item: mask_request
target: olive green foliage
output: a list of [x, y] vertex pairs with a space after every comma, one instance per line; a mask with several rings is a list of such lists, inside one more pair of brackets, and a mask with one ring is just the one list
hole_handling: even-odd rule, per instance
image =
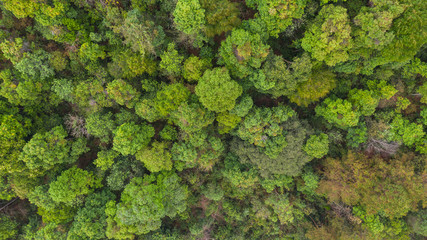
[[115, 196], [111, 192], [107, 191], [103, 191], [98, 193], [93, 193], [88, 196], [85, 201], [85, 206], [78, 210], [74, 218], [73, 224], [70, 229], [68, 237], [70, 239], [105, 239], [105, 232], [104, 230], [107, 224], [106, 219], [105, 207], [107, 202], [110, 200], [114, 200]]
[[137, 152], [135, 156], [137, 160], [143, 162], [145, 167], [151, 172], [158, 172], [164, 170], [171, 170], [172, 168], [171, 154], [168, 150], [168, 144], [165, 142], [153, 142], [151, 147], [143, 149]]
[[200, 104], [196, 103], [190, 103], [183, 102], [178, 108], [178, 109], [171, 114], [171, 118], [174, 122], [181, 130], [185, 132], [190, 133], [202, 130], [204, 128], [213, 123], [215, 117], [213, 112], [209, 111]]
[[314, 58], [320, 61], [324, 61], [329, 66], [333, 66], [337, 64], [348, 60], [349, 58], [348, 50], [350, 50], [353, 44], [351, 36], [351, 30], [350, 23], [346, 9], [340, 6], [330, 5], [324, 5], [311, 26], [306, 32], [301, 44], [303, 49], [311, 53]]
[[166, 216], [172, 218], [186, 209], [186, 200], [188, 196], [188, 191], [186, 186], [180, 184], [180, 179], [175, 173], [161, 173], [158, 175], [148, 175], [143, 178], [134, 178], [129, 185], [127, 185], [122, 194], [120, 202], [115, 206], [108, 202], [106, 211], [108, 219], [107, 237], [112, 237], [118, 234], [123, 234], [122, 231], [127, 234], [143, 234], [160, 228], [161, 224], [161, 219]]
[[197, 0], [178, 0], [175, 9], [173, 13], [174, 17], [174, 21], [177, 25], [177, 29], [187, 34], [191, 35], [199, 33], [205, 24], [205, 10], [201, 6], [200, 2]]
[[207, 37], [212, 37], [216, 35], [220, 35], [221, 33], [230, 31], [241, 23], [241, 19], [239, 17], [240, 13], [239, 9], [239, 5], [235, 2], [231, 2], [227, 0], [214, 1], [212, 0], [200, 0], [200, 3], [203, 9], [205, 9], [205, 27], [204, 31]]
[[[425, 196], [421, 176], [414, 174], [414, 166], [410, 163], [413, 156], [409, 155], [398, 156], [389, 163], [377, 156], [370, 158], [362, 154], [349, 152], [341, 161], [334, 159], [327, 159], [325, 166], [326, 166], [325, 177], [320, 183], [319, 191], [327, 195], [330, 201], [335, 201], [339, 200], [352, 205], [359, 203], [364, 206], [368, 214], [376, 214], [383, 211], [387, 217], [394, 218], [404, 216], [410, 211], [416, 209], [418, 204]], [[342, 184], [333, 184], [339, 180]]]
[[190, 82], [199, 81], [202, 76], [204, 72], [210, 65], [209, 61], [205, 59], [200, 59], [199, 57], [195, 56], [191, 56], [185, 60], [183, 66], [183, 74], [182, 74], [185, 79]]
[[113, 239], [120, 240], [266, 239], [331, 240], [417, 240], [426, 238], [426, 228], [427, 80], [427, 10], [425, 0], [145, 0], [0, 0], [0, 239], [63, 240]]
[[184, 59], [184, 57], [180, 55], [179, 54], [177, 50], [175, 48], [175, 44], [173, 43], [169, 43], [167, 49], [167, 51], [164, 51], [160, 56], [161, 60], [159, 66], [162, 71], [164, 71], [165, 75], [173, 77], [176, 77], [180, 75], [182, 70], [182, 63]]
[[74, 205], [82, 201], [82, 197], [92, 192], [94, 188], [98, 188], [102, 186], [100, 183], [100, 179], [97, 179], [93, 174], [79, 168], [73, 167], [63, 172], [55, 181], [50, 184], [49, 189], [49, 193], [53, 201], [59, 203], [63, 203], [67, 205]]
[[296, 1], [274, 0], [251, 0], [246, 3], [251, 7], [256, 7], [258, 11], [256, 17], [260, 19], [264, 22], [268, 32], [271, 36], [278, 37], [280, 33], [284, 31], [288, 26], [292, 24], [292, 20], [295, 19], [301, 18], [304, 12], [304, 8], [307, 1], [303, 0]]
[[157, 92], [156, 97], [155, 109], [163, 116], [167, 116], [172, 111], [177, 109], [181, 103], [185, 101], [189, 97], [190, 93], [188, 89], [187, 89], [181, 84], [177, 83], [177, 84], [168, 85]]
[[68, 140], [66, 138], [68, 134], [67, 133], [62, 126], [58, 126], [45, 133], [36, 133], [31, 139], [23, 148], [21, 155], [19, 156], [19, 160], [24, 162], [29, 169], [40, 173], [53, 167], [57, 164], [66, 163], [71, 163], [77, 160], [76, 156], [70, 156], [71, 147], [72, 143]]
[[147, 125], [143, 123], [138, 125], [132, 122], [128, 123], [121, 124], [116, 130], [113, 131], [114, 136], [113, 143], [113, 149], [118, 152], [125, 156], [130, 154], [134, 154], [145, 146], [147, 146], [151, 139], [154, 135], [154, 129], [151, 125]]
[[312, 103], [318, 101], [322, 98], [326, 96], [331, 90], [335, 88], [336, 84], [336, 80], [335, 76], [332, 72], [328, 71], [317, 70], [312, 72], [308, 80], [298, 84], [296, 91], [290, 94], [289, 98], [293, 102], [300, 106], [307, 106]]
[[321, 158], [326, 155], [327, 155], [329, 148], [329, 142], [328, 135], [322, 133], [318, 135], [311, 135], [306, 144], [304, 147], [304, 151], [309, 155], [316, 158]]
[[295, 116], [295, 112], [289, 108], [284, 106], [269, 108], [253, 108], [252, 110], [245, 118], [239, 126], [237, 130], [237, 135], [243, 140], [260, 148], [262, 152], [263, 152], [271, 158], [276, 158], [287, 144], [286, 137], [286, 133], [283, 126], [291, 117]]
[[242, 88], [237, 82], [232, 80], [227, 69], [225, 68], [214, 68], [216, 69], [206, 71], [203, 76], [199, 81], [196, 87], [196, 94], [199, 98], [200, 102], [208, 109], [212, 111], [218, 112], [222, 112], [233, 109], [235, 105], [235, 101], [242, 93]]
[[249, 75], [253, 74], [256, 69], [260, 68], [262, 63], [266, 58], [269, 52], [269, 46], [264, 44], [258, 34], [251, 34], [250, 32], [240, 29], [238, 30], [233, 30], [226, 40], [222, 42], [219, 51], [219, 57], [220, 55], [219, 63], [226, 66], [230, 71], [232, 75], [238, 78], [243, 78]]
[[316, 106], [316, 114], [320, 116], [325, 118], [328, 122], [337, 126], [337, 127], [344, 128], [353, 127], [357, 125], [359, 121], [360, 113], [354, 110], [352, 105], [349, 101], [340, 99], [333, 100], [330, 98], [328, 98], [323, 101], [322, 105]]
[[108, 84], [106, 89], [109, 96], [111, 98], [121, 105], [124, 105], [129, 108], [132, 108], [138, 100], [139, 95], [140, 95], [138, 91], [131, 86], [131, 85], [120, 79], [118, 79], [113, 81]]
[[88, 116], [86, 120], [86, 128], [89, 134], [95, 137], [101, 138], [99, 139], [104, 142], [109, 142], [112, 134], [112, 131], [116, 128], [116, 124], [114, 122], [112, 118], [112, 113], [110, 112], [104, 114], [100, 112], [96, 112]]
[[15, 237], [18, 233], [17, 229], [16, 229], [18, 224], [7, 216], [8, 215], [1, 215], [0, 218], [0, 239], [3, 240], [11, 239]]
[[301, 124], [297, 119], [287, 121], [282, 130], [287, 132], [285, 139], [284, 139], [287, 144], [282, 149], [275, 158], [271, 158], [271, 157], [262, 152], [260, 148], [243, 141], [235, 139], [231, 145], [231, 149], [239, 158], [242, 163], [250, 163], [258, 168], [262, 176], [270, 176], [273, 174], [284, 174], [290, 176], [296, 176], [300, 174], [304, 165], [314, 158], [310, 156], [303, 151], [304, 142], [309, 132]]

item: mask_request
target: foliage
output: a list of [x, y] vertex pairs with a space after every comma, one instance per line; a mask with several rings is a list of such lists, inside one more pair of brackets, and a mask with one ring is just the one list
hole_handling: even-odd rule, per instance
[[266, 58], [269, 52], [269, 46], [262, 43], [261, 37], [257, 34], [251, 34], [250, 32], [240, 29], [232, 31], [230, 36], [228, 36], [226, 40], [222, 42], [219, 51], [219, 57], [220, 55], [219, 63], [226, 66], [230, 71], [232, 76], [239, 78], [243, 78], [253, 73], [256, 69], [260, 68], [262, 63]]
[[426, 209], [427, 99], [427, 8], [424, 0], [318, 0], [249, 0], [245, 1], [227, 0], [69, 0], [0, 0], [0, 239], [84, 240], [89, 239], [236, 239], [330, 239], [393, 240], [424, 239], [426, 235]]
[[53, 201], [59, 203], [63, 203], [67, 205], [74, 205], [82, 201], [83, 196], [88, 194], [92, 192], [94, 188], [98, 188], [102, 186], [100, 183], [101, 179], [97, 179], [93, 174], [81, 169], [74, 167], [62, 172], [62, 174], [58, 177], [56, 181], [52, 182], [49, 187], [49, 193]]
[[321, 158], [326, 155], [327, 155], [329, 148], [329, 142], [328, 135], [322, 133], [318, 135], [311, 135], [306, 144], [304, 147], [304, 151], [309, 155], [316, 158]]
[[348, 52], [352, 47], [353, 44], [351, 36], [351, 28], [346, 9], [340, 6], [330, 5], [324, 5], [311, 26], [306, 32], [301, 44], [304, 50], [311, 53], [314, 58], [320, 61], [324, 61], [329, 66], [333, 66], [337, 64], [348, 60], [349, 56]]
[[251, 112], [246, 116], [237, 129], [237, 136], [251, 144], [260, 147], [265, 154], [271, 158], [276, 158], [287, 144], [283, 124], [294, 115], [295, 117], [295, 112], [291, 109], [284, 106], [269, 108], [253, 108]]
[[368, 214], [376, 214], [383, 211], [390, 218], [398, 218], [404, 216], [410, 211], [416, 209], [418, 204], [425, 196], [421, 176], [414, 174], [414, 168], [411, 164], [410, 160], [413, 156], [403, 155], [398, 157], [392, 161], [388, 162], [380, 157], [376, 156], [369, 158], [359, 153], [350, 152], [340, 160], [328, 158], [325, 163], [325, 177], [320, 183], [319, 191], [327, 195], [330, 201], [342, 201], [347, 204], [352, 205], [359, 203], [365, 208]]
[[[121, 200], [116, 206], [112, 206], [108, 202], [106, 211], [108, 219], [107, 237], [112, 237], [116, 235], [116, 231], [123, 231], [130, 234], [144, 234], [157, 229], [161, 227], [161, 219], [166, 216], [173, 218], [178, 214], [182, 212], [186, 209], [186, 201], [188, 194], [187, 187], [180, 184], [180, 179], [175, 173], [161, 173], [158, 175], [148, 175], [143, 178], [134, 178], [129, 185], [126, 186], [121, 196]], [[118, 228], [120, 229], [113, 232], [113, 228]]]
[[227, 110], [231, 110], [235, 105], [235, 101], [242, 93], [242, 87], [236, 82], [232, 80], [227, 69], [225, 68], [216, 68], [212, 70], [206, 70], [202, 77], [199, 81], [196, 87], [196, 94], [199, 98], [200, 102], [208, 109], [212, 111], [219, 112], [223, 112]]
[[201, 6], [200, 2], [197, 0], [178, 0], [175, 9], [173, 13], [174, 17], [174, 21], [177, 25], [177, 29], [187, 34], [191, 35], [198, 34], [205, 25], [205, 10]]
[[328, 98], [323, 101], [322, 105], [316, 106], [316, 114], [323, 117], [330, 123], [334, 124], [339, 127], [344, 128], [353, 127], [357, 125], [359, 121], [360, 113], [355, 111], [354, 110], [352, 105], [349, 101], [340, 99], [333, 100], [330, 98]]
[[113, 131], [114, 136], [113, 143], [113, 150], [117, 151], [125, 156], [130, 154], [134, 154], [145, 146], [147, 146], [151, 139], [154, 135], [154, 129], [151, 125], [141, 124], [138, 125], [132, 122], [128, 123], [125, 123], [121, 125]]
[[171, 170], [172, 168], [171, 154], [168, 150], [169, 146], [166, 142], [153, 142], [151, 148], [145, 148], [137, 152], [135, 156], [137, 160], [143, 162], [145, 167], [151, 172], [157, 172], [165, 170]]

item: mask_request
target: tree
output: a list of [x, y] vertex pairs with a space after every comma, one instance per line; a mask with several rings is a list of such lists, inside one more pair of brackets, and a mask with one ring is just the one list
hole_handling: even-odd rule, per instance
[[107, 226], [105, 209], [107, 202], [115, 199], [115, 195], [107, 190], [97, 193], [92, 193], [85, 199], [85, 203], [84, 207], [80, 208], [75, 215], [74, 220], [70, 229], [68, 233], [68, 239], [72, 240], [77, 239], [106, 239], [105, 230]]
[[126, 187], [122, 193], [121, 200], [117, 205], [107, 204], [106, 212], [108, 217], [107, 237], [111, 238], [118, 234], [134, 234], [141, 235], [159, 229], [161, 225], [161, 219], [166, 216], [172, 218], [181, 213], [186, 209], [186, 202], [188, 195], [188, 191], [186, 186], [180, 183], [181, 179], [174, 173], [163, 172], [157, 175], [152, 174], [142, 178], [134, 178]]
[[323, 101], [322, 105], [318, 105], [315, 110], [317, 115], [325, 118], [328, 122], [337, 126], [337, 127], [344, 128], [353, 127], [357, 125], [359, 121], [360, 113], [354, 110], [352, 105], [349, 101], [340, 99], [333, 100], [330, 98], [328, 98]]
[[119, 153], [113, 150], [102, 150], [97, 153], [97, 159], [95, 159], [94, 164], [99, 168], [102, 170], [107, 170], [111, 168], [111, 167], [114, 163], [115, 157], [116, 159], [119, 155]]
[[184, 59], [184, 57], [180, 55], [179, 54], [177, 50], [175, 48], [175, 43], [169, 43], [166, 51], [163, 52], [160, 56], [161, 60], [159, 66], [161, 70], [163, 70], [165, 75], [173, 78], [177, 77], [181, 75], [182, 67], [182, 63]]
[[286, 137], [286, 133], [284, 130], [284, 124], [294, 116], [297, 114], [289, 107], [283, 106], [278, 107], [268, 108], [260, 108], [256, 107], [245, 117], [236, 130], [236, 135], [243, 140], [260, 148], [261, 151], [271, 158], [277, 158], [280, 153], [287, 144]]
[[138, 151], [144, 147], [147, 146], [151, 139], [155, 133], [154, 128], [150, 125], [145, 124], [143, 123], [138, 125], [133, 122], [128, 122], [130, 123], [125, 123], [121, 125], [113, 131], [114, 136], [113, 143], [113, 150], [120, 152], [121, 154], [125, 156], [130, 154], [133, 155]]
[[199, 0], [178, 0], [175, 9], [173, 13], [174, 19], [175, 24], [177, 25], [177, 29], [189, 35], [198, 35], [205, 26], [205, 10], [201, 6]]
[[228, 112], [223, 112], [217, 115], [216, 120], [218, 123], [218, 130], [220, 134], [223, 134], [228, 133], [236, 127], [242, 120], [242, 118], [234, 114], [232, 114]]
[[100, 112], [96, 112], [89, 115], [86, 119], [86, 128], [89, 134], [100, 139], [103, 142], [109, 142], [111, 139], [112, 131], [117, 127], [112, 119], [113, 115], [110, 111], [104, 114]]
[[261, 69], [265, 77], [265, 83], [263, 82], [258, 83], [254, 82], [255, 87], [262, 92], [270, 93], [275, 98], [282, 96], [287, 96], [296, 91], [297, 87], [299, 84], [307, 81], [311, 75], [312, 69], [312, 64], [309, 56], [305, 52], [302, 56], [294, 58], [292, 64], [291, 62], [288, 66], [283, 58], [283, 57], [271, 54], [267, 58]]
[[254, 73], [254, 72], [261, 67], [262, 62], [264, 62], [269, 52], [269, 46], [264, 44], [258, 34], [252, 34], [249, 32], [242, 29], [232, 30], [230, 37], [229, 35], [226, 40], [222, 42], [219, 50], [219, 54], [220, 58], [218, 63], [226, 66], [226, 68], [230, 70], [232, 76], [239, 78], [243, 78]]
[[52, 169], [55, 165], [63, 163], [72, 163], [77, 160], [76, 156], [70, 157], [71, 146], [71, 142], [65, 138], [69, 136], [62, 126], [57, 126], [47, 132], [43, 133], [37, 133], [32, 137], [30, 141], [26, 143], [19, 158], [19, 160], [24, 162], [28, 168], [36, 173], [41, 174], [46, 170]]
[[210, 170], [219, 160], [225, 150], [225, 145], [223, 141], [219, 138], [213, 135], [208, 135], [208, 133], [205, 129], [201, 131], [195, 132], [191, 134], [182, 136], [184, 141], [175, 142], [171, 149], [172, 157], [174, 161], [174, 166], [178, 171], [182, 171], [184, 169], [198, 167], [204, 170]]
[[49, 54], [42, 50], [37, 50], [36, 52], [30, 53], [25, 54], [23, 58], [15, 66], [18, 71], [23, 74], [24, 78], [38, 80], [39, 78], [42, 82], [47, 79], [51, 77], [55, 74], [54, 69], [52, 69], [48, 63], [49, 59]]
[[215, 114], [208, 110], [198, 103], [191, 103], [183, 102], [176, 111], [172, 112], [171, 116], [171, 120], [183, 131], [189, 133], [199, 131], [213, 123], [215, 118]]
[[84, 195], [88, 195], [89, 193], [93, 192], [95, 188], [102, 187], [101, 180], [103, 179], [98, 179], [91, 173], [76, 167], [71, 168], [62, 172], [60, 176], [54, 181], [50, 183], [48, 192], [53, 201], [57, 203], [62, 203], [71, 206], [78, 204], [83, 202]]
[[227, 0], [214, 1], [210, 0], [200, 0], [200, 3], [203, 9], [205, 9], [205, 19], [206, 19], [204, 31], [207, 37], [211, 37], [230, 31], [235, 27], [239, 26], [242, 20], [239, 18], [240, 12], [237, 2], [231, 2]]
[[309, 155], [316, 158], [321, 158], [326, 155], [327, 155], [329, 148], [329, 142], [328, 135], [322, 133], [318, 135], [311, 135], [306, 144], [304, 147], [304, 151]]
[[368, 157], [358, 153], [350, 152], [340, 160], [330, 158], [325, 161], [325, 178], [320, 181], [319, 192], [325, 194], [331, 202], [341, 201], [347, 204], [352, 205], [361, 204], [366, 210], [368, 214], [376, 214], [383, 211], [389, 218], [398, 218], [406, 215], [408, 211], [415, 210], [419, 202], [426, 198], [423, 187], [422, 178], [423, 177], [414, 173], [414, 167], [410, 160], [414, 158], [413, 154], [407, 154], [401, 155], [389, 162], [378, 156]]
[[0, 215], [0, 240], [5, 240], [15, 238], [18, 233], [17, 229], [18, 223], [12, 220], [9, 216], [5, 215], [1, 214], [3, 215]]
[[175, 110], [184, 102], [189, 98], [190, 92], [183, 84], [179, 83], [168, 85], [164, 87], [156, 93], [156, 97], [154, 105], [155, 110], [162, 116], [165, 117]]
[[168, 149], [169, 149], [169, 144], [166, 142], [157, 142], [153, 142], [151, 147], [145, 148], [137, 152], [135, 156], [137, 160], [143, 162], [145, 167], [151, 172], [168, 171], [172, 170], [171, 154]]
[[290, 100], [300, 106], [307, 106], [312, 103], [317, 101], [326, 96], [331, 90], [335, 88], [336, 82], [335, 75], [331, 72], [327, 70], [315, 69], [311, 74], [307, 81], [299, 83], [295, 91], [289, 95]]
[[265, 23], [266, 29], [269, 34], [277, 38], [281, 32], [283, 32], [288, 26], [292, 24], [292, 20], [295, 19], [301, 18], [304, 12], [304, 8], [307, 2], [304, 0], [300, 1], [290, 2], [282, 0], [251, 0], [247, 2], [248, 6], [252, 8], [257, 8], [258, 12], [255, 16]]
[[123, 105], [124, 105], [129, 108], [133, 108], [135, 104], [138, 100], [140, 93], [131, 85], [121, 79], [116, 79], [108, 84], [106, 89], [108, 94], [111, 99], [115, 100], [118, 104]]
[[227, 110], [231, 110], [235, 105], [235, 101], [242, 93], [242, 87], [236, 82], [232, 80], [227, 69], [225, 68], [216, 68], [212, 70], [206, 70], [196, 87], [196, 94], [199, 98], [200, 102], [208, 109], [212, 111], [219, 112], [223, 112]]
[[[107, 15], [106, 20], [111, 22], [109, 26], [115, 31], [113, 32], [120, 33], [125, 39], [124, 43], [130, 47], [134, 52], [138, 52], [143, 55], [147, 54], [156, 54], [159, 50], [160, 46], [163, 44], [165, 36], [162, 26], [155, 24], [149, 17], [149, 15], [145, 15], [141, 13], [138, 9], [134, 9], [126, 13], [126, 19], [121, 16], [116, 16], [120, 14], [111, 12], [110, 16]], [[114, 8], [112, 9], [118, 10], [118, 8]]]
[[195, 56], [191, 56], [185, 60], [183, 66], [183, 74], [182, 74], [185, 79], [190, 82], [197, 82], [202, 76], [205, 70], [209, 68], [211, 64], [210, 63], [207, 59], [200, 59], [199, 57]]
[[284, 174], [290, 176], [297, 176], [301, 174], [304, 165], [313, 159], [313, 158], [304, 152], [303, 148], [305, 140], [310, 131], [296, 119], [293, 119], [286, 122], [283, 126], [283, 130], [286, 134], [285, 140], [288, 144], [279, 152], [277, 157], [272, 158], [264, 153], [260, 148], [235, 138], [231, 143], [231, 151], [237, 155], [243, 164], [249, 163], [255, 166], [259, 169], [261, 176], [266, 177], [272, 176], [274, 174]]
[[375, 111], [380, 99], [376, 96], [374, 95], [375, 93], [371, 90], [352, 89], [349, 93], [349, 100], [357, 109], [360, 114], [364, 116], [368, 116], [373, 115]]
[[324, 61], [328, 66], [333, 66], [339, 63], [347, 61], [349, 57], [348, 51], [351, 49], [353, 44], [351, 36], [351, 28], [346, 9], [340, 6], [330, 5], [323, 6], [313, 23], [306, 32], [301, 44], [304, 50], [310, 52], [314, 58], [320, 61]]

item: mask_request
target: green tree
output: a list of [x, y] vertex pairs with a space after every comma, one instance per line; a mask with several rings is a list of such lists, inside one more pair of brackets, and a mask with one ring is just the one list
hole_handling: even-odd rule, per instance
[[331, 72], [327, 70], [322, 70], [318, 69], [313, 71], [307, 81], [299, 83], [295, 91], [289, 95], [289, 99], [293, 102], [300, 106], [307, 106], [312, 103], [317, 101], [326, 96], [331, 90], [335, 88], [336, 84], [336, 80], [335, 75]]
[[233, 109], [236, 100], [242, 93], [242, 87], [236, 82], [232, 80], [227, 69], [225, 68], [216, 68], [212, 70], [206, 70], [199, 82], [195, 88], [196, 94], [199, 98], [200, 102], [208, 109], [212, 111], [218, 112], [222, 112]]
[[168, 149], [169, 149], [169, 144], [166, 142], [160, 142], [154, 141], [151, 146], [143, 149], [137, 152], [135, 156], [137, 160], [143, 162], [145, 167], [151, 172], [157, 172], [165, 170], [168, 171], [172, 170], [172, 165], [171, 154]]
[[128, 122], [130, 123], [125, 123], [121, 125], [113, 131], [114, 136], [113, 143], [113, 150], [117, 151], [125, 156], [130, 154], [133, 155], [145, 146], [147, 146], [155, 133], [154, 128], [150, 125], [145, 124], [143, 123], [138, 125], [133, 122]]
[[215, 114], [208, 110], [198, 103], [190, 103], [183, 102], [178, 108], [178, 109], [171, 114], [171, 120], [183, 131], [190, 133], [194, 132], [199, 131], [211, 124], [212, 124], [215, 118]]
[[375, 111], [380, 99], [376, 96], [375, 95], [373, 91], [371, 90], [352, 89], [349, 93], [349, 97], [348, 99], [357, 109], [360, 114], [364, 116], [368, 116], [373, 115]]
[[125, 81], [121, 79], [116, 79], [108, 84], [106, 89], [109, 96], [112, 99], [121, 105], [124, 105], [129, 108], [133, 108], [135, 104], [138, 100], [140, 93], [131, 85]]
[[92, 192], [97, 188], [102, 187], [101, 180], [97, 178], [91, 173], [76, 167], [71, 168], [62, 172], [60, 176], [54, 181], [50, 183], [48, 192], [53, 201], [57, 203], [63, 203], [72, 206], [83, 202], [84, 196]]
[[252, 108], [251, 112], [247, 115], [237, 128], [236, 133], [241, 139], [260, 148], [261, 151], [271, 158], [277, 158], [280, 153], [287, 144], [286, 137], [286, 133], [284, 130], [284, 126], [296, 113], [288, 107], [284, 106], [278, 106], [280, 107], [266, 108], [260, 108], [258, 107]]
[[42, 173], [46, 170], [52, 169], [55, 165], [63, 163], [72, 163], [76, 161], [78, 156], [70, 156], [71, 146], [72, 145], [70, 141], [66, 139], [68, 135], [62, 126], [57, 126], [47, 132], [43, 133], [37, 133], [32, 137], [30, 141], [26, 143], [19, 158], [19, 160], [23, 161], [29, 169], [37, 173]]
[[112, 131], [117, 127], [112, 119], [113, 115], [110, 111], [104, 114], [100, 112], [95, 112], [97, 113], [93, 113], [86, 118], [86, 128], [89, 134], [100, 139], [103, 142], [109, 142], [111, 139]]
[[190, 82], [197, 82], [202, 76], [205, 70], [209, 68], [211, 64], [209, 62], [207, 59], [200, 59], [199, 57], [195, 56], [191, 56], [185, 60], [183, 66], [183, 74], [182, 74], [185, 79]]
[[178, 53], [178, 52], [175, 48], [175, 43], [169, 43], [166, 51], [163, 52], [160, 56], [161, 60], [159, 66], [162, 71], [164, 71], [165, 75], [172, 77], [177, 77], [181, 75], [182, 67], [182, 63], [184, 59], [185, 58]]
[[318, 135], [311, 135], [306, 144], [304, 147], [304, 151], [309, 155], [316, 158], [321, 158], [328, 154], [329, 148], [329, 142], [328, 135], [322, 133]]
[[204, 31], [207, 37], [211, 37], [230, 31], [235, 27], [239, 26], [242, 20], [239, 18], [240, 12], [238, 3], [225, 0], [216, 1], [210, 0], [200, 0], [200, 3], [203, 9], [205, 9], [205, 19], [206, 19]]
[[356, 111], [354, 111], [353, 106], [349, 101], [340, 99], [333, 100], [330, 98], [328, 98], [323, 101], [322, 105], [318, 105], [315, 110], [317, 115], [325, 118], [328, 122], [337, 126], [337, 127], [344, 128], [353, 127], [357, 125], [359, 121], [360, 113]]
[[351, 49], [353, 44], [351, 36], [351, 29], [347, 11], [344, 7], [332, 5], [323, 6], [313, 23], [306, 32], [304, 37], [302, 40], [301, 45], [303, 49], [311, 53], [312, 57], [320, 61], [324, 61], [329, 66], [333, 66], [339, 63], [347, 61], [349, 57], [348, 51]]
[[180, 183], [181, 179], [174, 173], [168, 173], [164, 172], [157, 175], [151, 174], [143, 178], [136, 178], [132, 179], [131, 183], [127, 185], [121, 195], [121, 200], [117, 205], [107, 204], [106, 212], [108, 216], [107, 220], [108, 224], [106, 235], [110, 238], [120, 234], [128, 234], [131, 236], [134, 234], [145, 234], [160, 228], [162, 218], [167, 216], [173, 218], [178, 214], [182, 213], [187, 207], [186, 201], [188, 196], [187, 186]]
[[304, 165], [314, 158], [306, 154], [303, 150], [305, 140], [310, 131], [307, 127], [303, 125], [296, 119], [292, 119], [283, 124], [283, 132], [286, 132], [285, 140], [287, 144], [282, 149], [274, 159], [262, 152], [260, 148], [235, 138], [231, 143], [231, 151], [237, 155], [243, 164], [251, 164], [258, 168], [261, 176], [266, 177], [272, 176], [274, 174], [284, 174], [290, 176], [297, 176], [301, 174]]
[[301, 18], [304, 12], [304, 8], [307, 2], [306, 0], [291, 2], [283, 0], [251, 0], [246, 3], [250, 7], [255, 8], [259, 11], [255, 16], [265, 23], [266, 29], [269, 34], [277, 38], [281, 32], [283, 32], [288, 26], [292, 24], [292, 20]]
[[164, 87], [156, 93], [156, 96], [154, 106], [155, 109], [161, 116], [165, 117], [175, 110], [184, 102], [189, 98], [190, 92], [183, 84], [179, 83], [168, 85]]
[[269, 52], [269, 46], [264, 44], [261, 38], [258, 34], [252, 34], [249, 32], [242, 29], [232, 30], [230, 37], [229, 35], [226, 40], [222, 42], [219, 50], [219, 54], [220, 58], [218, 63], [226, 66], [231, 72], [232, 76], [239, 78], [243, 78], [254, 73], [255, 70], [261, 68], [261, 65], [265, 60]]
[[94, 164], [99, 168], [102, 170], [107, 170], [111, 168], [111, 167], [114, 163], [115, 157], [116, 159], [119, 155], [119, 153], [113, 150], [102, 150], [97, 153], [97, 159], [95, 159]]
[[9, 216], [5, 215], [1, 214], [3, 215], [0, 215], [0, 239], [2, 240], [13, 239], [18, 233], [17, 229], [18, 225], [18, 223], [12, 220]]
[[199, 0], [178, 0], [175, 9], [173, 13], [174, 19], [175, 24], [177, 25], [177, 29], [189, 35], [198, 35], [205, 26], [205, 10], [201, 6]]
[[74, 220], [68, 234], [67, 240], [68, 239], [72, 240], [77, 239], [106, 239], [105, 232], [107, 225], [106, 219], [107, 217], [105, 210], [107, 202], [115, 199], [115, 195], [107, 190], [97, 193], [92, 193], [85, 199], [85, 203], [84, 207], [80, 208], [75, 215]]

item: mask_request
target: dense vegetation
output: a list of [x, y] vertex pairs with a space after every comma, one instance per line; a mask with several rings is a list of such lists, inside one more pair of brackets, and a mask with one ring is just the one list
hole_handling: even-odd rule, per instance
[[64, 0], [0, 0], [0, 239], [80, 240], [91, 239], [137, 239], [160, 240], [215, 239], [245, 240], [250, 239], [341, 240], [426, 239], [427, 232], [427, 0]]

